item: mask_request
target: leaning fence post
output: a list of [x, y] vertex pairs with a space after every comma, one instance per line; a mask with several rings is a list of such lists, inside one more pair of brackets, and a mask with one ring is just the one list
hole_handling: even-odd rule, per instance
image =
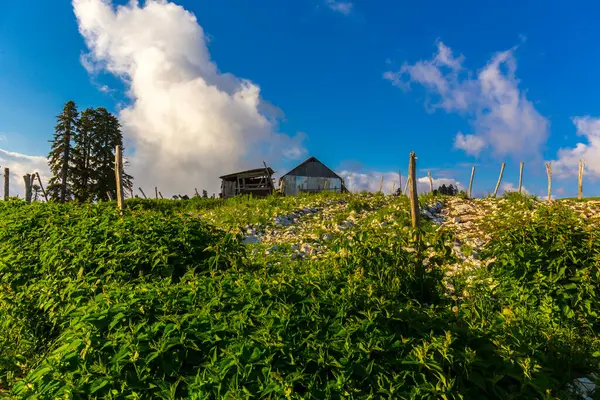
[[469, 198], [472, 198], [472, 187], [474, 176], [475, 170], [475, 166], [473, 166], [469, 184], [468, 195]]
[[520, 169], [519, 180], [518, 193], [521, 194], [522, 188], [522, 182], [523, 174], [524, 162], [520, 162]]
[[117, 145], [115, 153], [115, 167], [116, 185], [117, 205], [119, 210], [121, 211], [124, 209], [123, 196], [122, 170], [123, 167], [121, 146]]
[[379, 192], [380, 193], [382, 192], [383, 184], [384, 176], [382, 175], [380, 183]]
[[141, 192], [145, 199], [147, 199], [147, 198], [144, 192], [141, 187], [138, 187], [139, 191]]
[[31, 202], [32, 189], [31, 182], [31, 174], [27, 174], [23, 176], [25, 187], [25, 201], [29, 203]]
[[506, 164], [503, 162], [501, 166], [500, 174], [494, 191], [493, 197], [495, 198], [497, 195], [498, 190], [500, 186], [503, 175], [503, 174], [505, 167]]
[[37, 178], [38, 182], [39, 182], [42, 193], [46, 201], [47, 203], [48, 201], [48, 199], [47, 194], [45, 190], [38, 171], [37, 173], [36, 171], [35, 175]]
[[159, 190], [158, 194], [159, 193], [161, 199], [163, 199], [163, 196]]
[[584, 170], [584, 161], [579, 159], [578, 183], [578, 199], [582, 200], [582, 185]]
[[552, 200], [551, 199], [552, 178], [552, 172], [551, 163], [546, 163], [546, 167], [548, 179], [548, 201]]
[[10, 171], [8, 167], [5, 167], [4, 170], [4, 199], [6, 202], [9, 198], [9, 187], [10, 175]]

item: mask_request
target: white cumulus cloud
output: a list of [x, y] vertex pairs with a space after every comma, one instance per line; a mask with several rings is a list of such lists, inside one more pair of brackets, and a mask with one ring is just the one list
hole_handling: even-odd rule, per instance
[[387, 71], [383, 77], [406, 91], [415, 83], [424, 87], [430, 96], [426, 106], [431, 110], [442, 109], [448, 112], [458, 113], [469, 118], [474, 131], [472, 134], [457, 133], [455, 140], [455, 147], [475, 156], [488, 147], [497, 155], [518, 155], [539, 153], [548, 136], [549, 121], [538, 112], [519, 87], [519, 81], [516, 77], [516, 60], [514, 56], [515, 48], [494, 54], [484, 67], [476, 72], [467, 70], [463, 65], [464, 55], [454, 56], [452, 50], [439, 40], [436, 54], [429, 60], [422, 60], [412, 64], [406, 63], [397, 71]]
[[584, 160], [585, 164], [585, 169], [584, 176], [590, 174], [596, 177], [600, 176], [600, 118], [595, 118], [588, 116], [582, 117], [574, 117], [573, 121], [577, 129], [577, 134], [583, 137], [587, 143], [580, 142], [576, 144], [574, 148], [567, 148], [559, 149], [557, 155], [558, 159], [552, 162], [552, 171], [560, 177], [575, 176], [578, 174], [578, 170], [579, 160]]
[[141, 6], [136, 0], [124, 6], [113, 7], [110, 0], [72, 0], [80, 31], [89, 50], [82, 58], [82, 62], [89, 72], [107, 71], [125, 82], [130, 103], [120, 111], [119, 116], [126, 139], [133, 144], [133, 151], [128, 154], [136, 186], [149, 187], [158, 186], [163, 193], [193, 193], [194, 186], [217, 193], [219, 186], [218, 176], [240, 169], [260, 167], [264, 158], [271, 165], [278, 160], [284, 151], [288, 156], [299, 158], [305, 153], [302, 143], [303, 135], [292, 137], [278, 133], [276, 123], [267, 113], [272, 108], [261, 99], [259, 86], [252, 82], [219, 71], [207, 48], [207, 36], [194, 15], [183, 8], [165, 0], [157, 1], [150, 0]]

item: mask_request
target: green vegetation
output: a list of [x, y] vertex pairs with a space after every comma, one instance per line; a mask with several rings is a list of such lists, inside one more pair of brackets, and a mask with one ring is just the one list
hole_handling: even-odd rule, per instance
[[[405, 196], [319, 194], [288, 197], [215, 199], [195, 198], [188, 201], [127, 199], [125, 215], [119, 216], [113, 201], [95, 204], [26, 203], [17, 200], [0, 202], [0, 393], [15, 398], [245, 399], [250, 398], [292, 399], [531, 398], [568, 398], [567, 385], [575, 379], [600, 372], [599, 307], [600, 229], [559, 203], [518, 214], [510, 210], [521, 207], [521, 200], [498, 200], [500, 217], [484, 221], [493, 238], [479, 252], [483, 267], [453, 276], [454, 294], [445, 287], [444, 272], [457, 260], [452, 252], [453, 232], [424, 219], [419, 244], [410, 230], [409, 203]], [[242, 233], [251, 228], [266, 233], [258, 243], [244, 245]], [[295, 214], [289, 226], [280, 225], [274, 217]], [[319, 249], [319, 253], [294, 253], [297, 245]], [[421, 197], [422, 204], [448, 197]]]

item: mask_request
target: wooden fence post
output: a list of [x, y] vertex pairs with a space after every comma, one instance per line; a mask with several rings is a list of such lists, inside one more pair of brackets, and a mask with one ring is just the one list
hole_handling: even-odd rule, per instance
[[158, 192], [161, 199], [163, 199], [163, 196], [160, 191]]
[[379, 194], [380, 193], [382, 192], [384, 177], [382, 174], [379, 190]]
[[197, 197], [201, 197], [198, 191], [197, 192], [197, 188], [195, 188], [195, 193]]
[[470, 180], [468, 192], [468, 197], [471, 198], [472, 198], [472, 187], [474, 176], [475, 170], [475, 166], [473, 166], [471, 175]]
[[6, 202], [9, 198], [9, 189], [10, 175], [10, 171], [8, 167], [5, 167], [4, 170], [4, 199]]
[[38, 172], [36, 172], [35, 175], [37, 178], [38, 182], [39, 182], [42, 193], [46, 201], [47, 202], [48, 202], [48, 198], [46, 193], [42, 182], [40, 176]]
[[407, 179], [405, 183], [403, 194], [406, 195], [407, 193], [407, 191], [409, 183], [409, 179]]
[[398, 170], [399, 180], [399, 190], [403, 189], [402, 188], [402, 179], [401, 170]]
[[432, 172], [428, 171], [428, 175], [430, 186], [430, 192], [433, 193], [433, 185], [431, 173]]
[[109, 200], [110, 201], [114, 200], [113, 199], [111, 194], [110, 191], [107, 191], [106, 193]]
[[410, 191], [411, 215], [412, 219], [412, 225], [413, 229], [419, 228], [420, 224], [420, 214], [419, 209], [417, 188], [416, 171], [416, 156], [414, 152], [410, 152], [409, 169], [409, 178], [410, 183], [409, 187]]
[[578, 183], [578, 199], [581, 200], [582, 198], [582, 185], [584, 170], [584, 161], [579, 159]]
[[27, 174], [23, 176], [25, 187], [25, 201], [29, 203], [31, 203], [32, 191], [31, 178], [31, 174]]
[[521, 194], [522, 190], [522, 182], [523, 174], [524, 162], [520, 162], [520, 169], [519, 180], [518, 193]]
[[145, 194], [141, 187], [138, 188], [140, 192], [141, 192], [145, 199], [147, 199], [146, 195]]
[[393, 182], [391, 193], [393, 196], [395, 187], [395, 182]]
[[546, 163], [546, 167], [548, 179], [548, 201], [551, 201], [551, 197], [552, 179], [552, 172], [551, 163]]
[[500, 186], [503, 175], [506, 163], [503, 162], [501, 166], [500, 174], [498, 179], [497, 184], [494, 191], [493, 197], [496, 198], [498, 190]]
[[120, 211], [124, 210], [123, 193], [122, 172], [123, 166], [121, 146], [117, 145], [115, 153], [115, 166], [116, 186], [117, 206]]
[[158, 190], [156, 186], [155, 187], [155, 198], [158, 199]]

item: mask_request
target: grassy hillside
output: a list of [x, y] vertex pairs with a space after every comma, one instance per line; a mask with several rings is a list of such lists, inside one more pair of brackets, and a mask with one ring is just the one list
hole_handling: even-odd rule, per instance
[[[125, 214], [120, 216], [112, 203], [88, 205], [0, 202], [0, 395], [15, 398], [245, 399], [406, 398], [569, 398], [575, 378], [590, 377], [600, 370], [600, 227], [595, 220], [564, 203], [544, 204], [522, 197], [473, 201], [422, 196], [423, 226], [418, 242], [411, 229], [407, 198], [367, 194], [323, 194], [300, 197], [255, 199], [127, 200]], [[441, 225], [440, 207], [429, 206], [438, 201], [444, 203], [445, 222]], [[472, 208], [482, 214], [467, 219]]]

